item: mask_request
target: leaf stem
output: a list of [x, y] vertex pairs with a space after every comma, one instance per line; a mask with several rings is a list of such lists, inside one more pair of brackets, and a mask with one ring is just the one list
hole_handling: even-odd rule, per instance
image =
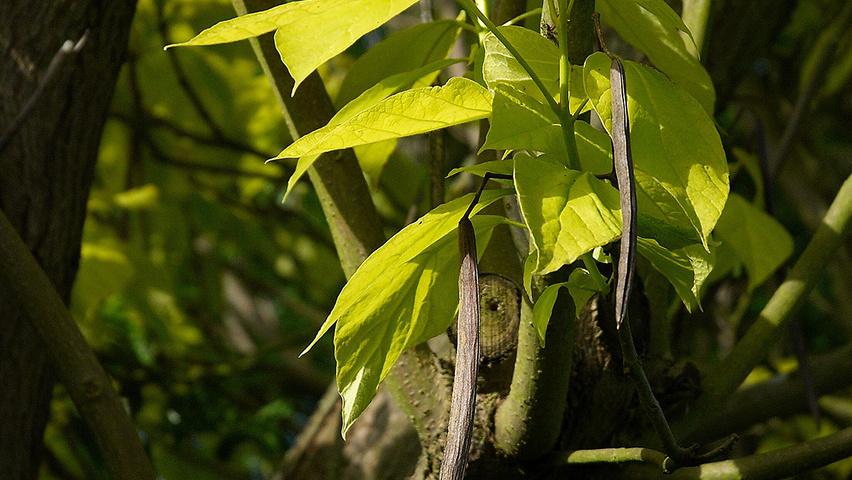
[[597, 263], [592, 256], [592, 252], [587, 252], [580, 257], [585, 267], [591, 275], [599, 292], [606, 292], [608, 288], [607, 283], [605, 279], [598, 269]]
[[541, 79], [526, 60], [521, 55], [517, 49], [487, 16], [475, 5], [469, 0], [457, 0], [460, 5], [479, 19], [491, 33], [495, 35], [518, 62], [525, 71], [530, 77], [542, 93], [552, 111], [559, 117], [561, 114], [561, 107], [549, 92]]
[[[559, 0], [559, 11], [556, 20], [560, 51], [559, 68], [559, 90], [561, 109], [558, 113], [568, 156], [568, 167], [575, 170], [581, 170], [581, 165], [579, 159], [579, 154], [576, 142], [574, 128], [575, 117], [571, 114], [569, 104], [569, 92], [571, 76], [571, 66], [569, 58], [567, 34], [567, 22], [574, 4], [574, 0]], [[553, 8], [552, 0], [551, 1], [551, 7]]]

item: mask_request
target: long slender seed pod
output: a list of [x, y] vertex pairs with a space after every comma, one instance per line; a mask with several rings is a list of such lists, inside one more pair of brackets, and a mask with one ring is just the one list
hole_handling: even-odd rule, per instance
[[479, 338], [480, 322], [480, 296], [475, 233], [471, 222], [466, 214], [459, 222], [459, 250], [461, 262], [459, 281], [459, 305], [457, 350], [448, 435], [441, 467], [440, 480], [459, 480], [463, 478], [469, 452], [475, 406], [476, 388], [480, 350]]

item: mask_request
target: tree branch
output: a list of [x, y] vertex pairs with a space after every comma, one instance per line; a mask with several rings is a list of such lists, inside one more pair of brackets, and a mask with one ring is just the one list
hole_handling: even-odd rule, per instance
[[156, 476], [142, 446], [135, 428], [112, 384], [110, 379], [99, 363], [51, 282], [3, 212], [0, 212], [0, 276], [5, 286], [19, 302], [21, 307], [34, 324], [52, 359], [54, 367], [84, 421], [94, 435], [112, 478], [118, 480], [153, 480]]
[[776, 291], [753, 325], [720, 365], [708, 374], [704, 383], [705, 392], [690, 410], [690, 414], [675, 428], [682, 435], [692, 433], [702, 420], [710, 415], [734, 392], [756, 365], [764, 359], [769, 350], [783, 333], [791, 318], [803, 303], [839, 247], [847, 237], [852, 226], [852, 175], [844, 183], [814, 236], [799, 259], [789, 272], [785, 281]]
[[69, 55], [77, 53], [85, 46], [88, 36], [88, 30], [86, 30], [77, 42], [66, 40], [54, 56], [48, 66], [40, 82], [31, 96], [0, 138], [0, 154], [7, 148], [12, 138], [21, 126], [38, 100], [44, 93], [62, 63]]
[[[777, 375], [764, 382], [741, 389], [734, 393], [722, 408], [715, 411], [699, 425], [689, 438], [696, 441], [706, 441], [718, 438], [731, 432], [740, 432], [756, 424], [775, 417], [785, 417], [808, 410], [808, 399], [804, 392], [806, 388], [801, 379], [801, 373], [798, 371]], [[821, 357], [814, 359], [812, 363], [812, 374], [815, 389], [826, 394], [830, 394], [852, 384], [852, 345], [847, 345]]]
[[836, 433], [787, 448], [737, 459], [703, 464], [695, 467], [681, 468], [670, 474], [664, 473], [658, 469], [645, 465], [632, 465], [620, 471], [619, 478], [633, 480], [641, 479], [654, 480], [725, 480], [734, 479], [767, 480], [789, 478], [801, 473], [821, 467], [842, 459], [852, 456], [852, 428], [847, 428]]

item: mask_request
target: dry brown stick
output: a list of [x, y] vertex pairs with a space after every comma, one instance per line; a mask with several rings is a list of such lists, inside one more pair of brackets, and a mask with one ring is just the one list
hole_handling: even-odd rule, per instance
[[472, 432], [476, 393], [476, 381], [480, 352], [479, 338], [480, 320], [480, 298], [475, 233], [471, 222], [466, 213], [459, 223], [459, 251], [461, 262], [459, 281], [459, 305], [457, 351], [448, 434], [440, 474], [440, 480], [459, 480], [463, 478], [468, 456]]

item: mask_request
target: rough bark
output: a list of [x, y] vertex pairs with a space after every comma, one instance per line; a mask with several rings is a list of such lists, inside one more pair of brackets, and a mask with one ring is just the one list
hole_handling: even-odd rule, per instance
[[[7, 128], [36, 88], [52, 58], [65, 40], [77, 40], [88, 29], [88, 39], [82, 51], [63, 63], [5, 150], [0, 155], [0, 206], [47, 273], [63, 300], [67, 303], [78, 264], [83, 222], [101, 135], [114, 85], [125, 54], [129, 27], [135, 8], [135, 1], [54, 1], [17, 0], [0, 2], [0, 131]], [[28, 319], [18, 310], [5, 285], [0, 285], [0, 419], [0, 471], [5, 479], [36, 478], [41, 460], [43, 431], [49, 415], [49, 406], [55, 378], [42, 345]]]

